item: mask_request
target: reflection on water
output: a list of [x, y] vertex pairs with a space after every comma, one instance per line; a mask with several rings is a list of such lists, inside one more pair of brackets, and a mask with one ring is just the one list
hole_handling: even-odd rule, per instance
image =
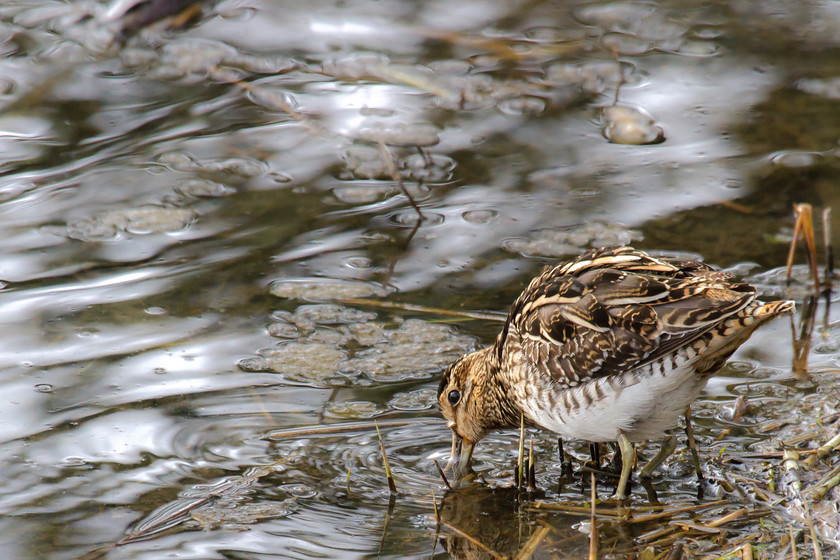
[[[727, 4], [494, 2], [208, 3], [191, 27], [154, 26], [119, 44], [119, 14], [126, 6], [27, 0], [0, 7], [0, 320], [5, 328], [0, 344], [0, 460], [5, 482], [0, 493], [0, 545], [6, 558], [147, 558], [388, 557], [516, 555], [527, 544], [537, 557], [584, 555], [588, 545], [583, 518], [567, 511], [540, 510], [510, 489], [516, 435], [494, 434], [479, 445], [474, 462], [487, 485], [445, 493], [431, 459], [445, 460], [450, 436], [435, 408], [436, 378], [453, 358], [495, 335], [499, 325], [488, 312], [502, 312], [540, 267], [594, 245], [629, 242], [643, 249], [697, 256], [747, 277], [769, 297], [807, 297], [808, 282], [799, 266], [789, 287], [781, 270], [792, 231], [792, 202], [839, 208], [837, 12], [824, 2]], [[774, 453], [773, 441], [804, 442], [802, 430], [822, 418], [821, 443], [836, 425], [838, 334], [827, 308], [831, 298], [819, 301], [810, 351], [798, 343], [797, 366], [810, 374], [794, 378], [789, 326], [780, 321], [756, 333], [695, 405], [697, 436], [712, 479], [706, 499], [734, 494], [721, 479], [771, 471], [767, 458], [737, 467], [727, 451]], [[534, 431], [538, 483], [546, 503], [579, 503], [589, 490], [579, 478], [560, 488], [555, 437]], [[697, 491], [689, 458], [679, 451], [652, 481], [663, 503], [693, 501]], [[604, 544], [619, 554], [644, 549], [639, 538], [659, 526], [616, 522], [603, 526]], [[374, 421], [379, 424], [399, 492], [391, 506]], [[709, 537], [694, 550], [721, 555], [729, 550]], [[435, 545], [434, 493], [440, 510], [442, 537]], [[731, 535], [750, 535], [754, 524], [728, 526]], [[735, 416], [728, 412], [740, 395], [751, 404]], [[726, 506], [708, 506], [708, 516], [727, 514]], [[585, 458], [585, 446], [570, 445], [573, 455]], [[808, 405], [791, 413], [790, 401]]]

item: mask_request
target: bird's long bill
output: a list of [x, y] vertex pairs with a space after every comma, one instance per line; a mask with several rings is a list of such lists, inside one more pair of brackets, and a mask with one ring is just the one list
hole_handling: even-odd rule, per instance
[[446, 470], [452, 473], [454, 481], [458, 481], [464, 478], [472, 472], [471, 465], [471, 459], [473, 451], [475, 447], [475, 443], [458, 435], [453, 428], [452, 448], [449, 462]]

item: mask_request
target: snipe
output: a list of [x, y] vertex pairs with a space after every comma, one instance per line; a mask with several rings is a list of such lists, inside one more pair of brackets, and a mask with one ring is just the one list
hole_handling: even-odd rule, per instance
[[594, 442], [617, 441], [622, 453], [622, 469], [615, 497], [623, 500], [636, 452], [633, 443], [651, 439], [670, 429], [703, 388], [708, 379], [759, 326], [778, 315], [794, 311], [793, 301], [760, 302], [752, 285], [728, 282], [730, 276], [700, 262], [659, 259], [627, 246], [591, 250], [534, 278], [513, 304], [503, 328], [492, 346], [461, 357], [445, 371], [438, 389], [438, 402], [453, 434], [451, 468], [458, 479], [467, 473], [474, 446], [489, 430], [519, 426], [521, 419], [566, 437]]

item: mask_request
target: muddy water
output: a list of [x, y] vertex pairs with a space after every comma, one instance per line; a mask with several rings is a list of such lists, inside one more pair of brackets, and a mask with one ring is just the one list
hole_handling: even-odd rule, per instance
[[[803, 267], [789, 288], [780, 270], [792, 235], [792, 202], [840, 208], [838, 10], [823, 2], [660, 3], [360, 2], [208, 4], [194, 26], [181, 30], [153, 27], [118, 45], [119, 12], [92, 2], [68, 4], [31, 0], [0, 7], [0, 281], [0, 467], [0, 548], [5, 558], [330, 558], [515, 555], [544, 522], [552, 529], [535, 544], [536, 556], [581, 555], [588, 545], [580, 516], [529, 510], [509, 487], [516, 434], [495, 434], [480, 445], [475, 460], [488, 485], [445, 496], [432, 461], [448, 455], [448, 434], [434, 407], [437, 377], [456, 355], [490, 341], [499, 327], [496, 317], [540, 267], [594, 245], [627, 243], [652, 251], [698, 257], [755, 281], [766, 296], [805, 298], [809, 288]], [[835, 414], [840, 333], [830, 317], [816, 327], [805, 376], [794, 377], [790, 324], [783, 320], [766, 327], [742, 348], [696, 404], [696, 431], [709, 484], [701, 502], [687, 456], [681, 450], [653, 481], [663, 503], [706, 503], [727, 494], [724, 454], [770, 449], [792, 429]], [[588, 489], [575, 479], [560, 489], [554, 437], [533, 431], [538, 485], [553, 504], [583, 500]], [[619, 555], [645, 547], [633, 538], [657, 527], [611, 523], [603, 531], [605, 547]], [[373, 419], [379, 423], [399, 491], [391, 507]], [[480, 542], [479, 546], [448, 528], [435, 538], [433, 492], [444, 521]], [[746, 522], [728, 535], [752, 535], [757, 526]], [[766, 461], [742, 468], [764, 473], [776, 468]], [[705, 551], [729, 550], [709, 537]], [[447, 310], [484, 313], [470, 319]]]

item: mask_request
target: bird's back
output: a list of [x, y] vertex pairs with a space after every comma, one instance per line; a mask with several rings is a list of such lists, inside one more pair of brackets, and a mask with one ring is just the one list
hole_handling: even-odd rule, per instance
[[701, 390], [708, 375], [719, 369], [730, 355], [763, 323], [780, 314], [794, 310], [792, 302], [763, 303], [757, 300], [755, 288], [745, 283], [729, 283], [729, 276], [699, 262], [661, 260], [626, 246], [591, 250], [576, 259], [547, 270], [532, 281], [515, 302], [495, 346], [505, 382], [533, 422], [570, 437], [600, 441], [615, 439], [617, 429], [636, 436], [630, 439], [645, 439], [676, 421], [676, 416]]

